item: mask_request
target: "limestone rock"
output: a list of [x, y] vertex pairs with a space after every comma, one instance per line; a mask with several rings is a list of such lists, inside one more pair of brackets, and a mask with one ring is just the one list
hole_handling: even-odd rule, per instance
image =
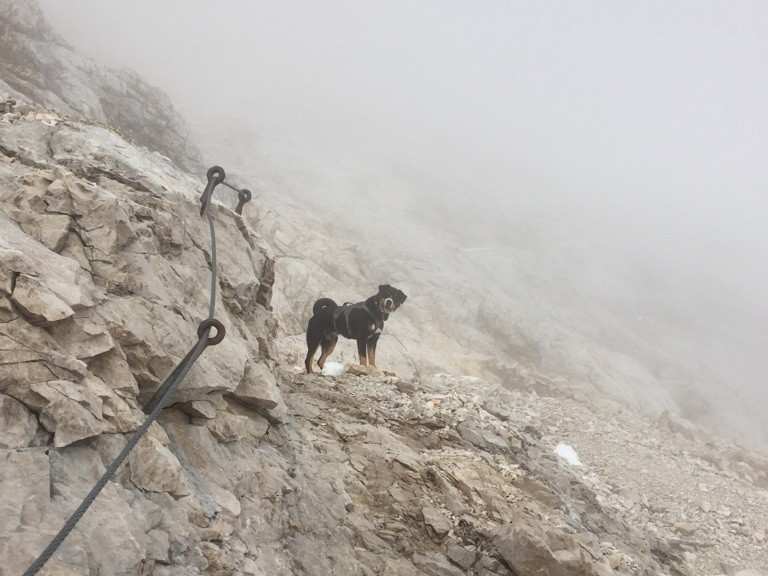
[[[99, 295], [99, 291], [75, 261], [52, 252], [27, 235], [0, 210], [0, 226], [3, 230], [3, 234], [0, 238], [0, 269], [17, 274], [17, 280], [22, 279], [22, 290], [18, 296], [24, 306], [30, 310], [30, 314], [44, 318], [48, 313], [54, 321], [70, 316], [65, 306], [70, 309], [92, 306]], [[38, 290], [42, 291], [42, 295], [35, 294]]]
[[442, 511], [437, 509], [437, 508], [429, 506], [422, 508], [422, 515], [426, 526], [431, 529], [434, 535], [439, 538], [442, 538], [448, 534], [452, 527], [450, 520]]
[[471, 421], [465, 421], [457, 426], [457, 430], [463, 439], [471, 444], [488, 451], [499, 452], [505, 452], [510, 449], [506, 441], [492, 430], [485, 430], [475, 422]]
[[22, 219], [19, 223], [24, 232], [36, 239], [50, 250], [54, 252], [61, 253], [65, 246], [71, 230], [71, 219], [69, 215], [61, 214], [50, 214], [35, 218]]
[[209, 422], [208, 426], [212, 434], [220, 441], [224, 443], [228, 443], [237, 441], [247, 437], [260, 438], [266, 433], [269, 427], [268, 421], [262, 417], [255, 415], [251, 417], [235, 414], [226, 413], [221, 413], [214, 419]]
[[[206, 349], [159, 418], [49, 565], [51, 574], [146, 574], [178, 576], [225, 574], [370, 575], [539, 574], [580, 576], [612, 574], [603, 557], [627, 574], [709, 574], [715, 558], [726, 557], [732, 566], [757, 565], [765, 544], [743, 533], [764, 531], [768, 500], [756, 486], [768, 469], [747, 451], [702, 448], [700, 437], [663, 434], [654, 422], [597, 398], [584, 397], [521, 361], [503, 364], [483, 354], [484, 343], [511, 342], [515, 357], [525, 357], [525, 339], [498, 319], [518, 317], [517, 311], [465, 305], [467, 293], [433, 288], [456, 285], [441, 273], [424, 279], [381, 336], [379, 364], [403, 375], [403, 380], [369, 369], [331, 379], [299, 374], [307, 316], [315, 297], [363, 298], [378, 270], [359, 249], [334, 236], [332, 257], [325, 256], [329, 240], [305, 206], [292, 207], [284, 195], [272, 200], [268, 191], [240, 217], [232, 213], [229, 191], [220, 191], [209, 208], [219, 243], [216, 315], [227, 327], [223, 343]], [[146, 135], [165, 114], [157, 97], [129, 76], [109, 77], [109, 91], [80, 82], [83, 62], [52, 37], [29, 0], [0, 0], [1, 49], [24, 34], [35, 36], [36, 50], [0, 51], [0, 90], [19, 100], [0, 117], [0, 441], [12, 446], [0, 449], [0, 568], [19, 575], [93, 484], [145, 416], [140, 408], [193, 346], [200, 321], [207, 317], [211, 258], [206, 220], [199, 217], [200, 174], [188, 175], [158, 153], [157, 138], [174, 139], [174, 131]], [[4, 79], [20, 77], [19, 61], [8, 66], [8, 53], [30, 61], [25, 92], [62, 110], [61, 115], [26, 104]], [[554, 442], [570, 438], [584, 448], [585, 471], [560, 467], [550, 452]], [[392, 246], [380, 246], [377, 258], [392, 254], [391, 272], [416, 280], [394, 237]], [[697, 525], [696, 538], [672, 535], [671, 517]], [[56, 46], [49, 66], [64, 62], [62, 72], [34, 68], [51, 47]], [[342, 362], [354, 361], [354, 343], [341, 341], [335, 353]], [[698, 511], [698, 491], [729, 514]], [[155, 149], [137, 148], [106, 124], [118, 126]], [[536, 365], [549, 365], [552, 338], [540, 346]], [[48, 77], [67, 81], [47, 87], [30, 81]], [[452, 336], [453, 320], [462, 324], [462, 343]], [[87, 114], [109, 121], [98, 126], [82, 120]], [[65, 84], [77, 94], [59, 94]], [[478, 322], [494, 334], [477, 331]]]
[[36, 435], [38, 426], [35, 416], [21, 403], [10, 397], [0, 394], [0, 449], [7, 448], [23, 448], [30, 446]]
[[265, 364], [261, 363], [248, 362], [242, 379], [232, 395], [244, 403], [255, 407], [269, 409], [277, 407], [282, 401], [282, 399], [273, 374]]
[[416, 567], [429, 576], [461, 576], [463, 572], [450, 563], [442, 554], [432, 553], [420, 554], [422, 553], [413, 554], [412, 561]]
[[31, 322], [35, 324], [44, 324], [57, 322], [73, 316], [74, 312], [71, 308], [44, 285], [37, 280], [29, 276], [21, 274], [17, 278], [15, 288], [12, 295], [12, 301], [16, 304], [23, 315]]
[[684, 536], [691, 536], [695, 534], [697, 530], [696, 526], [690, 523], [684, 522], [676, 522], [673, 527], [674, 531]]
[[389, 559], [385, 561], [382, 576], [420, 576], [425, 573], [418, 569], [409, 561], [401, 559], [395, 560]]
[[[570, 551], [563, 551], [553, 552], [548, 545], [546, 535], [541, 527], [519, 520], [499, 531], [494, 539], [494, 544], [499, 553], [509, 567], [517, 574], [530, 574], [545, 573], [554, 576], [566, 575], [589, 574], [581, 570], [581, 557]], [[574, 571], [576, 562], [580, 571]]]
[[346, 369], [349, 374], [357, 376], [367, 376], [372, 374], [375, 372], [375, 368], [358, 364], [353, 364], [348, 365]]
[[[3, 575], [7, 574], [11, 575], [22, 574], [30, 565], [40, 552], [56, 534], [55, 529], [44, 525], [38, 525], [11, 533], [9, 537], [0, 539], [0, 556], [3, 560]], [[67, 546], [63, 547], [46, 565], [43, 573], [52, 576], [78, 576], [89, 573], [90, 567], [90, 560], [84, 539], [79, 533], [73, 533], [67, 540]]]
[[453, 544], [448, 546], [446, 554], [449, 559], [456, 565], [465, 570], [469, 570], [475, 562], [477, 558], [477, 554], [475, 550], [470, 549], [459, 545]]
[[148, 539], [146, 556], [149, 559], [164, 563], [169, 563], [169, 537], [167, 533], [160, 530], [154, 529], [147, 533], [147, 539]]
[[155, 492], [166, 492], [178, 496], [182, 496], [189, 493], [182, 467], [177, 458], [168, 447], [168, 439], [157, 426], [153, 424], [154, 433], [149, 433], [142, 438], [131, 453], [128, 459], [131, 481], [138, 487], [144, 490]]
[[[54, 442], [56, 447], [62, 447], [83, 439], [96, 436], [104, 431], [104, 425], [94, 411], [82, 405], [79, 394], [69, 395], [53, 388], [54, 384], [50, 383], [45, 385], [36, 385], [34, 388], [37, 393], [49, 395], [49, 401], [40, 413], [40, 422], [46, 430], [54, 434]], [[65, 381], [56, 381], [57, 384], [63, 384], [63, 389], [74, 392], [75, 388]]]
[[50, 503], [50, 469], [47, 455], [42, 448], [24, 451], [0, 450], [0, 511], [0, 534], [7, 535], [24, 528], [37, 528], [45, 517]]
[[240, 515], [242, 509], [240, 503], [235, 495], [231, 492], [214, 484], [210, 487], [213, 497], [218, 505], [226, 512], [235, 518]]
[[107, 353], [115, 347], [115, 343], [106, 326], [89, 318], [73, 318], [69, 321], [59, 323], [50, 329], [51, 334], [60, 342], [69, 355], [81, 360], [89, 360]]
[[179, 405], [185, 413], [194, 418], [212, 419], [216, 417], [216, 408], [214, 404], [208, 401], [202, 400], [196, 400]]

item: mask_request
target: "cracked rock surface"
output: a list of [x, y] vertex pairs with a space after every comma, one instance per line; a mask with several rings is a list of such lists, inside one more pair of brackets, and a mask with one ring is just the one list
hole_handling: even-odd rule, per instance
[[[758, 576], [768, 574], [768, 458], [709, 436], [693, 425], [665, 412], [658, 420], [639, 416], [564, 379], [516, 365], [497, 370], [494, 380], [459, 375], [460, 368], [482, 372], [483, 360], [436, 328], [423, 293], [397, 319], [380, 357], [397, 375], [353, 368], [337, 378], [300, 375], [303, 324], [313, 297], [323, 293], [353, 299], [371, 274], [362, 255], [341, 242], [331, 267], [312, 257], [329, 232], [309, 216], [257, 197], [242, 219], [232, 212], [233, 197], [218, 193], [211, 210], [218, 240], [216, 317], [226, 325], [227, 338], [204, 353], [173, 399], [44, 570], [47, 575], [227, 576], [231, 575], [500, 576]], [[48, 107], [0, 105], [0, 576], [20, 575], [51, 538], [144, 419], [143, 409], [162, 381], [195, 342], [198, 323], [207, 316], [211, 258], [207, 224], [199, 215], [200, 182], [161, 154], [135, 145], [103, 123], [117, 124], [76, 63], [56, 75], [37, 67], [9, 66], [5, 58], [0, 91], [31, 95]], [[40, 19], [33, 2], [0, 2], [1, 42], [23, 42], [26, 62], [38, 62], [52, 49], [67, 62], [72, 57]], [[146, 95], [111, 78], [108, 84], [126, 98], [146, 101]], [[571, 465], [553, 452], [563, 442], [577, 452], [582, 465]], [[158, 143], [133, 135], [132, 139], [162, 152], [174, 141]], [[350, 361], [349, 348], [341, 345], [333, 360]], [[56, 78], [80, 81], [58, 92]]]
[[[219, 252], [217, 316], [228, 327], [225, 342], [205, 352], [164, 412], [47, 567], [47, 574], [258, 575], [262, 574], [481, 575], [710, 575], [765, 570], [766, 462], [756, 454], [712, 442], [691, 425], [668, 415], [657, 421], [621, 415], [617, 404], [594, 400], [542, 374], [510, 375], [504, 385], [448, 374], [395, 376], [352, 370], [338, 378], [296, 374], [291, 339], [280, 338], [271, 305], [275, 272], [270, 236], [263, 236], [258, 211], [242, 220], [224, 205], [213, 205]], [[0, 574], [18, 575], [47, 542], [143, 419], [141, 407], [194, 341], [197, 323], [206, 316], [210, 258], [206, 228], [195, 203], [202, 184], [160, 157], [134, 147], [102, 127], [32, 113], [5, 114], [0, 129], [0, 397]], [[552, 452], [557, 442], [567, 442], [578, 451], [584, 466], [569, 466]]]

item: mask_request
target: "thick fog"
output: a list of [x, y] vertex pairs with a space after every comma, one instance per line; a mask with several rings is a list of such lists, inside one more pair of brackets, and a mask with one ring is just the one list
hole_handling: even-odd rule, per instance
[[[222, 150], [222, 142], [231, 144], [233, 157], [270, 165], [298, 195], [336, 215], [374, 197], [376, 227], [393, 229], [411, 214], [414, 226], [430, 227], [434, 238], [450, 238], [472, 255], [474, 282], [484, 268], [504, 294], [531, 295], [516, 288], [532, 272], [545, 285], [535, 306], [576, 310], [568, 316], [593, 338], [641, 359], [653, 348], [650, 371], [659, 375], [680, 360], [672, 378], [688, 382], [678, 390], [696, 390], [724, 409], [730, 426], [768, 443], [764, 404], [768, 399], [762, 356], [766, 348], [768, 227], [768, 105], [768, 4], [761, 2], [408, 2], [257, 2], [44, 0], [42, 4], [54, 27], [74, 46], [108, 65], [132, 68], [170, 94], [205, 150]], [[519, 249], [532, 256], [523, 272]], [[398, 223], [387, 222], [390, 207]]]

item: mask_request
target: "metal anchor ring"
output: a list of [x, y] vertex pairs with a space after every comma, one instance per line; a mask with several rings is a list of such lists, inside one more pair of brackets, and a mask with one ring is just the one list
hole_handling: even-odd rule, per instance
[[200, 198], [201, 206], [200, 213], [202, 217], [210, 205], [215, 188], [220, 184], [222, 184], [227, 187], [238, 193], [238, 203], [235, 212], [242, 217], [243, 206], [252, 199], [253, 195], [251, 191], [247, 189], [240, 189], [225, 181], [226, 177], [226, 173], [222, 167], [215, 165], [207, 170], [207, 184]]
[[200, 199], [201, 204], [200, 215], [204, 215], [211, 201], [212, 196], [216, 186], [224, 181], [226, 176], [223, 168], [219, 166], [212, 166], [207, 172], [207, 184]]
[[241, 189], [238, 194], [238, 199], [239, 201], [235, 211], [238, 215], [242, 215], [242, 211], [245, 204], [249, 202], [252, 198], [252, 194], [250, 190], [246, 189]]
[[214, 336], [207, 335], [207, 346], [214, 346], [220, 343], [224, 339], [226, 332], [224, 325], [218, 320], [209, 318], [200, 323], [197, 333], [199, 338], [202, 338], [208, 334], [211, 328], [214, 328], [216, 331]]

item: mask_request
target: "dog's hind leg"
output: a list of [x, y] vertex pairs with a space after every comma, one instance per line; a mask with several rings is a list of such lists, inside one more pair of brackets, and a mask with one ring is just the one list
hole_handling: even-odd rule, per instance
[[307, 374], [312, 373], [312, 361], [317, 349], [320, 345], [322, 336], [315, 331], [311, 329], [311, 323], [307, 333], [307, 345], [308, 351], [305, 360], [305, 367]]
[[320, 368], [322, 370], [327, 359], [333, 352], [337, 343], [338, 339], [338, 334], [331, 334], [324, 337], [321, 343], [322, 347], [321, 355], [318, 361], [318, 365]]

